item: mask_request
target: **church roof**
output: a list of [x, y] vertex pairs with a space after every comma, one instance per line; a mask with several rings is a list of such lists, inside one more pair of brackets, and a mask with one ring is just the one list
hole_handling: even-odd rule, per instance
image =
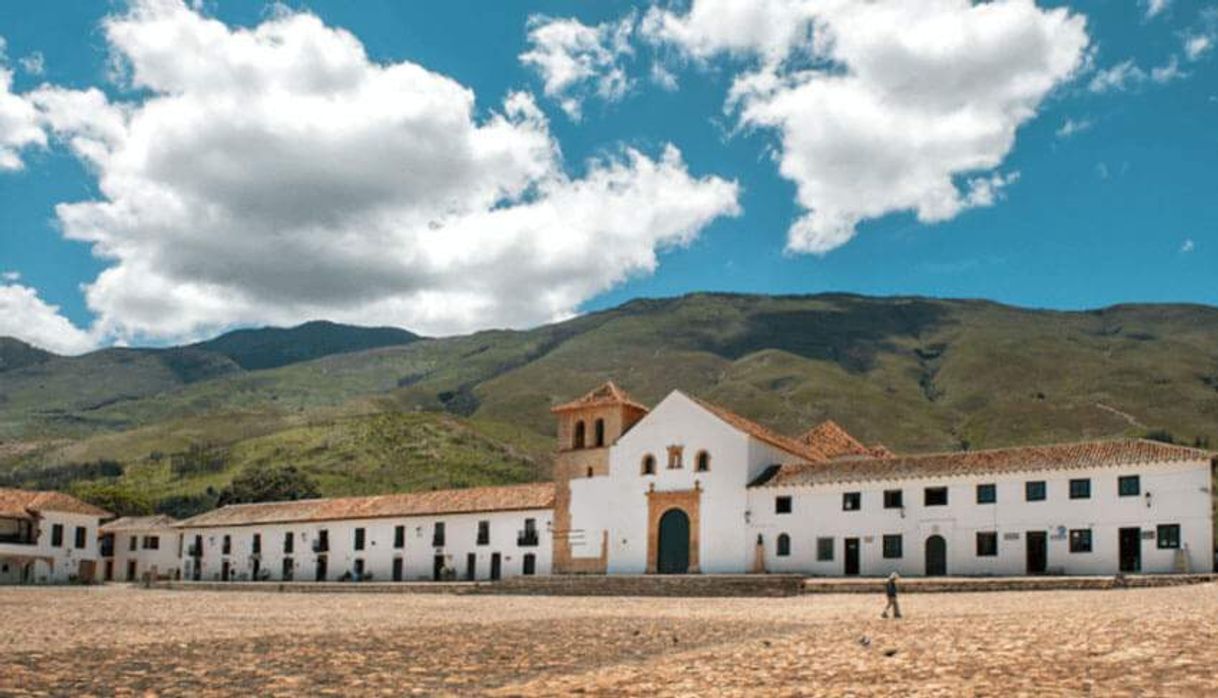
[[800, 458], [813, 462], [825, 460], [825, 456], [810, 446], [798, 440], [783, 435], [722, 407], [697, 398], [690, 397], [695, 402], [735, 428], [759, 440]]
[[1113, 440], [958, 452], [878, 457], [847, 458], [815, 463], [790, 463], [773, 467], [752, 483], [754, 487], [808, 486], [851, 482], [959, 476], [963, 475], [1066, 470], [1213, 459], [1218, 455], [1208, 451], [1147, 440]]
[[551, 412], [558, 412], [595, 407], [623, 405], [646, 412], [647, 408], [634, 400], [631, 396], [619, 387], [612, 381], [608, 381], [581, 397], [569, 402], [552, 407]]
[[384, 495], [319, 499], [228, 505], [179, 522], [178, 528], [231, 526], [358, 519], [527, 510], [553, 508], [556, 488], [552, 482], [519, 485], [443, 490]]
[[129, 516], [120, 518], [102, 525], [99, 529], [101, 533], [118, 533], [122, 532], [151, 530], [169, 528], [177, 524], [177, 519], [166, 515], [153, 515], [151, 516]]
[[834, 421], [827, 420], [812, 428], [799, 437], [799, 441], [807, 445], [825, 458], [834, 458], [845, 456], [871, 455], [871, 451]]
[[42, 512], [54, 512], [89, 515], [104, 518], [111, 516], [109, 512], [64, 493], [53, 491], [39, 491], [4, 488], [0, 488], [0, 517], [30, 519]]

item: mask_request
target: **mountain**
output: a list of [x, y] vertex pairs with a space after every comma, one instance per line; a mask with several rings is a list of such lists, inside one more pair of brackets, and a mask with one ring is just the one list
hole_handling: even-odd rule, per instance
[[276, 328], [246, 329], [230, 332], [211, 340], [192, 345], [195, 349], [224, 355], [246, 370], [258, 370], [278, 367], [331, 355], [397, 345], [405, 345], [417, 340], [419, 336], [402, 329], [390, 327], [369, 328], [349, 326], [323, 321], [314, 321], [288, 329]]
[[0, 372], [43, 363], [55, 357], [52, 353], [39, 349], [19, 340], [9, 337], [0, 337]]
[[[336, 353], [266, 369], [286, 356], [300, 358], [340, 340], [348, 331], [334, 325], [299, 335], [328, 338], [292, 355], [291, 339], [263, 344], [244, 335], [168, 350], [111, 349], [77, 358], [57, 358], [0, 373], [0, 443], [0, 469], [30, 478], [43, 470], [95, 480], [115, 477], [95, 465], [111, 459], [124, 466], [123, 483], [159, 482], [157, 491], [179, 495], [225, 484], [237, 468], [298, 459], [326, 476], [326, 492], [357, 491], [363, 483], [399, 489], [420, 485], [390, 448], [364, 449], [374, 430], [357, 439], [304, 440], [299, 429], [340, 429], [385, 415], [417, 415], [448, 435], [433, 459], [460, 480], [486, 450], [466, 445], [491, 441], [491, 451], [522, 454], [531, 463], [512, 477], [545, 473], [554, 425], [548, 407], [611, 378], [645, 403], [653, 404], [674, 388], [711, 400], [789, 434], [830, 417], [864, 440], [902, 451], [948, 450], [1145, 434], [1218, 444], [1218, 308], [1195, 305], [1126, 305], [1076, 312], [1024, 309], [985, 301], [843, 295], [783, 296], [695, 294], [677, 298], [637, 300], [612, 309], [525, 331], [493, 331]], [[214, 474], [171, 476], [154, 460], [193, 449], [220, 449], [239, 454]], [[256, 439], [264, 461], [241, 458]]]

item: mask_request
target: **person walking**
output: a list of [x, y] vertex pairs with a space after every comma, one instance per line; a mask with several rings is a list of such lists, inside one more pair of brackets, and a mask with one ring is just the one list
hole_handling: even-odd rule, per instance
[[897, 581], [900, 577], [896, 572], [892, 572], [889, 576], [886, 583], [886, 590], [887, 604], [882, 614], [882, 618], [887, 618], [890, 608], [893, 612], [894, 618], [902, 618], [897, 598], [898, 592]]

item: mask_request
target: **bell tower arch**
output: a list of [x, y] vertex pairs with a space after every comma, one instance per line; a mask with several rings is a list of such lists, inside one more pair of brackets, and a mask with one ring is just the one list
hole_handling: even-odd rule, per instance
[[[557, 420], [558, 447], [554, 467], [554, 477], [556, 490], [553, 535], [553, 569], [556, 574], [603, 574], [607, 569], [608, 531], [573, 531], [572, 526], [570, 484], [572, 480], [607, 476], [609, 471], [609, 449], [615, 441], [649, 411], [610, 381], [575, 400], [551, 408]], [[574, 556], [571, 543], [576, 539], [582, 540], [582, 552], [597, 551], [596, 556]]]

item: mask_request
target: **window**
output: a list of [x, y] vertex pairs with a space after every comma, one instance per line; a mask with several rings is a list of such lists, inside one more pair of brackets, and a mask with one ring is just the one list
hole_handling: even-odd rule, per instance
[[51, 547], [61, 547], [63, 544], [64, 529], [62, 524], [57, 523], [52, 525], [51, 534]]
[[490, 532], [489, 521], [483, 520], [478, 522], [477, 535], [477, 545], [489, 545]]
[[360, 551], [365, 549], [365, 528], [359, 527], [354, 529], [354, 550]]
[[893, 535], [884, 535], [882, 541], [882, 548], [883, 558], [888, 559], [897, 559], [903, 557], [903, 540], [901, 535], [897, 534]]
[[585, 447], [585, 434], [586, 428], [585, 424], [582, 420], [576, 421], [573, 437], [573, 448], [577, 449], [581, 449]]
[[1069, 533], [1069, 549], [1071, 553], [1088, 553], [1092, 552], [1092, 531], [1089, 529], [1072, 529]]
[[405, 535], [405, 525], [396, 525], [394, 531], [394, 548], [400, 549], [404, 547]]
[[1026, 501], [1044, 501], [1046, 498], [1046, 485], [1045, 481], [1029, 481], [1025, 483], [1025, 495]]
[[644, 475], [654, 475], [656, 471], [656, 460], [654, 456], [650, 454], [646, 454], [642, 459], [641, 472]]
[[328, 552], [329, 548], [328, 541], [328, 529], [323, 529], [318, 532], [318, 538], [314, 545], [314, 552]]
[[536, 519], [527, 517], [524, 521], [524, 529], [518, 533], [518, 538], [517, 545], [520, 547], [536, 547], [539, 543], [538, 533], [536, 525]]
[[284, 532], [283, 551], [286, 554], [290, 554], [294, 553], [294, 536], [293, 532]]
[[144, 536], [142, 543], [142, 548], [150, 550], [159, 550], [159, 536]]
[[1162, 524], [1157, 527], [1157, 547], [1160, 549], [1176, 549], [1180, 548], [1180, 525], [1176, 524]]
[[792, 496], [777, 496], [775, 499], [775, 514], [789, 514], [793, 511]]
[[777, 549], [776, 554], [780, 557], [786, 557], [790, 555], [790, 539], [787, 533], [781, 533], [777, 539]]
[[830, 537], [817, 538], [817, 561], [832, 561], [834, 558], [834, 539]]
[[[252, 541], [252, 554], [257, 555], [261, 554], [261, 534], [253, 534]], [[147, 548], [147, 538], [145, 542]]]
[[603, 419], [596, 419], [594, 425], [594, 442], [596, 447], [603, 447], [605, 444], [605, 424]]
[[683, 468], [683, 447], [678, 445], [668, 446], [668, 469], [679, 469]]
[[847, 492], [843, 494], [842, 505], [843, 511], [857, 511], [861, 509], [861, 493], [857, 492]]
[[432, 545], [435, 547], [441, 547], [445, 545], [445, 526], [444, 522], [435, 522], [433, 530], [433, 538]]
[[885, 490], [883, 494], [883, 505], [885, 509], [898, 509], [903, 508], [903, 491], [898, 489], [899, 490]]
[[988, 532], [980, 531], [976, 533], [976, 554], [980, 557], [998, 556], [998, 537], [997, 532], [989, 531]]
[[976, 490], [976, 504], [992, 504], [996, 502], [996, 485], [991, 483], [989, 484], [978, 484]]
[[948, 503], [948, 487], [927, 487], [924, 491], [924, 506], [946, 506]]
[[1069, 495], [1070, 499], [1089, 499], [1091, 494], [1091, 481], [1087, 478], [1081, 478], [1079, 479], [1071, 479], [1069, 482]]
[[129, 536], [129, 551], [137, 551], [138, 547], [138, 536]]
[[708, 472], [710, 460], [709, 455], [706, 451], [699, 451], [696, 457], [696, 466], [695, 468], [697, 472]]
[[74, 547], [78, 549], [82, 549], [86, 547], [87, 543], [87, 531], [85, 527], [81, 526], [76, 526], [74, 534]]
[[1120, 476], [1118, 479], [1118, 495], [1122, 497], [1131, 496], [1140, 496], [1140, 476], [1136, 475], [1130, 475], [1128, 476]]
[[231, 553], [231, 535], [224, 535], [222, 542], [222, 554], [226, 555]]

